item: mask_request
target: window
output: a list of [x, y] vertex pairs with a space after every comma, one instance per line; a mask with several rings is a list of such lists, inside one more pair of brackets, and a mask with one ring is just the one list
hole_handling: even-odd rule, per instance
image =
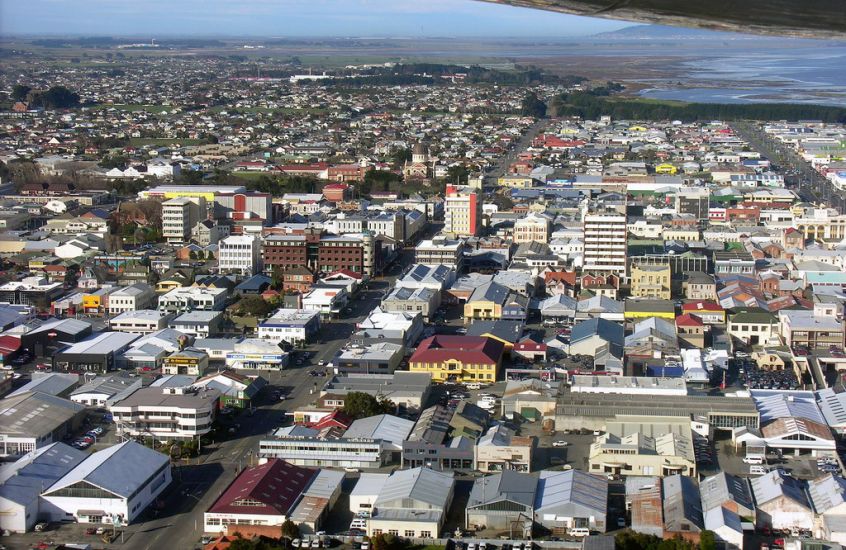
[[415, 531], [413, 530], [405, 530], [404, 532], [404, 536], [407, 537], [414, 537], [415, 535]]
[[431, 538], [432, 536], [431, 531], [425, 531], [425, 530], [420, 532], [420, 536], [423, 538]]
[[399, 531], [395, 529], [390, 529], [389, 531], [388, 529], [388, 534], [392, 535], [397, 536], [399, 535]]

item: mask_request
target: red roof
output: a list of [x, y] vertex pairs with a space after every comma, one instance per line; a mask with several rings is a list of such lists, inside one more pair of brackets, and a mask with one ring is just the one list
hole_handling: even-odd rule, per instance
[[20, 348], [21, 342], [19, 337], [4, 335], [0, 337], [0, 355], [4, 357], [8, 356], [16, 351]]
[[327, 275], [324, 279], [328, 279], [335, 276], [339, 275], [343, 275], [344, 277], [359, 280], [362, 278], [362, 274], [354, 272], [350, 270], [346, 269], [340, 269], [342, 270], [337, 270]]
[[514, 345], [514, 349], [518, 351], [538, 351], [543, 352], [547, 351], [547, 345], [544, 343], [535, 341], [530, 338], [526, 338], [522, 340]]
[[505, 346], [502, 342], [491, 338], [471, 336], [436, 335], [422, 341], [408, 362], [413, 363], [427, 362], [432, 363], [440, 363], [450, 360], [457, 360], [463, 363], [492, 364], [498, 363], [503, 354]]
[[698, 316], [688, 313], [686, 313], [676, 318], [676, 326], [693, 327], [701, 327], [705, 325]]
[[307, 425], [308, 427], [320, 430], [329, 427], [337, 427], [348, 428], [352, 423], [351, 419], [344, 414], [342, 410], [336, 410], [316, 422]]
[[[307, 488], [316, 474], [314, 470], [298, 467], [280, 459], [271, 459], [265, 464], [247, 468], [237, 477], [211, 507], [208, 511], [214, 513], [288, 515], [293, 506], [297, 503], [300, 496]], [[234, 504], [240, 500], [260, 501], [263, 505], [255, 506], [247, 506]]]
[[328, 183], [323, 187], [324, 191], [326, 189], [333, 189], [344, 190], [349, 188], [349, 185], [342, 183]]
[[682, 306], [682, 310], [686, 312], [709, 311], [724, 311], [724, 308], [714, 301], [710, 300], [699, 300], [691, 302], [685, 303]]

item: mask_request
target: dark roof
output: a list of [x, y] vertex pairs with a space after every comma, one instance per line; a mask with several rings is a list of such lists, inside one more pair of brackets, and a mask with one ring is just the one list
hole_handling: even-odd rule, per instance
[[261, 292], [271, 285], [272, 279], [266, 275], [260, 274], [256, 274], [237, 285], [235, 288], [240, 291], [246, 291]]
[[523, 332], [524, 325], [523, 321], [513, 320], [482, 321], [474, 320], [467, 330], [467, 336], [484, 336], [489, 335], [505, 342], [512, 343], [519, 341]]
[[573, 326], [571, 333], [571, 343], [575, 343], [590, 337], [597, 335], [604, 340], [619, 345], [623, 345], [625, 339], [623, 326], [621, 324], [600, 318], [593, 318], [579, 323]]
[[[279, 459], [271, 459], [267, 463], [245, 469], [230, 485], [211, 507], [208, 511], [212, 513], [242, 513], [249, 514], [288, 515], [316, 474], [314, 470], [299, 467]], [[234, 503], [243, 500], [257, 501], [263, 504], [258, 506], [251, 505], [245, 506]]]

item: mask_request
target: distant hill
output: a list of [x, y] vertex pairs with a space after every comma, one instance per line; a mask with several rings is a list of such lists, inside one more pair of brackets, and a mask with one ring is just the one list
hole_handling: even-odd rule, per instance
[[748, 39], [763, 39], [757, 36], [682, 27], [675, 27], [656, 25], [631, 25], [618, 30], [599, 33], [591, 36], [592, 39], [609, 40], [703, 40]]

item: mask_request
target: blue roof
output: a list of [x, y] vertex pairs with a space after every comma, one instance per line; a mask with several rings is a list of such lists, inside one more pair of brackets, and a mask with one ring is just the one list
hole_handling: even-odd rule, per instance
[[21, 505], [28, 505], [37, 499], [43, 490], [51, 485], [64, 476], [86, 458], [88, 454], [63, 443], [54, 443], [23, 457], [13, 464], [4, 467], [3, 474], [0, 478], [0, 498], [4, 498]]
[[271, 277], [261, 274], [256, 274], [236, 286], [236, 290], [245, 291], [250, 291], [259, 292], [264, 290], [273, 283]]
[[593, 318], [574, 325], [571, 334], [571, 344], [591, 337], [597, 335], [608, 342], [622, 346], [624, 343], [624, 330], [621, 324], [600, 318]]

